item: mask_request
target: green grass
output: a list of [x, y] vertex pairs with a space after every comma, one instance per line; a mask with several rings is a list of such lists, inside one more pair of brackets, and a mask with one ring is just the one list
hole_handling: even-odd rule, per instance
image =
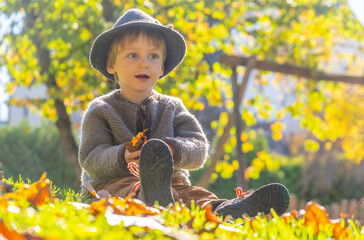
[[[331, 225], [324, 224], [320, 225], [319, 233], [315, 233], [313, 228], [306, 226], [304, 217], [300, 218], [281, 218], [274, 213], [269, 217], [259, 216], [254, 219], [240, 219], [233, 221], [224, 221], [213, 216], [197, 206], [192, 205], [191, 210], [177, 203], [174, 207], [166, 210], [160, 210], [160, 214], [153, 216], [149, 215], [131, 216], [120, 215], [108, 210], [103, 214], [94, 215], [87, 207], [90, 199], [82, 199], [80, 194], [68, 189], [60, 189], [53, 186], [52, 191], [56, 194], [56, 198], [37, 207], [32, 206], [27, 200], [9, 200], [0, 195], [0, 217], [7, 228], [25, 236], [36, 236], [46, 239], [225, 239], [229, 240], [236, 239], [331, 239], [333, 235], [333, 230]], [[341, 224], [347, 227], [349, 235], [344, 239], [364, 239], [364, 229], [359, 223], [349, 220]], [[25, 184], [21, 178], [20, 182], [6, 181], [14, 184], [16, 190]], [[129, 203], [124, 206], [119, 206], [121, 210], [130, 207], [134, 203]], [[210, 216], [212, 220], [206, 220]]]

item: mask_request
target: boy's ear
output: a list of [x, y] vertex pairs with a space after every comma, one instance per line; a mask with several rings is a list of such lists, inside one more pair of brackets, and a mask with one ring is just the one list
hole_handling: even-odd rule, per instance
[[161, 68], [161, 72], [160, 75], [161, 77], [164, 73], [164, 63]]
[[108, 73], [113, 75], [114, 73], [115, 75], [115, 70], [114, 65], [110, 66], [107, 66], [107, 71]]

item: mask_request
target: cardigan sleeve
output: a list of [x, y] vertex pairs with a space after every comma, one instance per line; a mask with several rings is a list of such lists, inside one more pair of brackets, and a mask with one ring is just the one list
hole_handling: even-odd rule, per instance
[[80, 148], [79, 146], [79, 162], [81, 166], [92, 179], [99, 181], [105, 181], [114, 178], [127, 175], [129, 172], [127, 169], [126, 163], [124, 159], [125, 144], [115, 145], [112, 134], [108, 129], [108, 124], [103, 114], [103, 108], [94, 103], [94, 105], [91, 104], [85, 114], [82, 122]]
[[196, 118], [188, 111], [180, 99], [177, 102], [175, 111], [173, 124], [174, 132], [174, 137], [169, 137], [162, 139], [167, 143], [173, 147], [175, 151], [174, 160], [174, 167], [177, 169], [183, 169], [192, 170], [200, 168], [203, 166], [206, 160], [208, 153], [209, 144], [200, 124]]

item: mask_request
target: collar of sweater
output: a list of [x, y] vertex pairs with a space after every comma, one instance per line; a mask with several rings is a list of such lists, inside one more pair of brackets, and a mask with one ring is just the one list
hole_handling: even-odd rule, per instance
[[129, 102], [127, 103], [137, 105], [142, 107], [147, 105], [151, 102], [155, 100], [157, 100], [159, 93], [154, 90], [153, 90], [151, 95], [143, 101], [140, 105], [136, 103], [132, 102], [125, 98], [119, 93], [121, 93], [121, 89], [117, 89], [112, 92], [112, 94], [116, 100], [119, 100]]

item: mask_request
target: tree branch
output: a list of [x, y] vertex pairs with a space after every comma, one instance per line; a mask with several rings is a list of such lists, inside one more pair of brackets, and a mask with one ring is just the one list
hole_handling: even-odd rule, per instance
[[[360, 84], [364, 85], [364, 76], [355, 76], [336, 74], [327, 73], [319, 71], [312, 69], [301, 67], [294, 65], [286, 63], [284, 64], [280, 64], [275, 62], [262, 60], [256, 60], [254, 68], [265, 71], [277, 72], [282, 73], [319, 81], [320, 80], [338, 82], [344, 82], [354, 84]], [[247, 66], [250, 57], [235, 56], [230, 55], [222, 54], [220, 58], [221, 63], [230, 67], [235, 67], [240, 65]]]

